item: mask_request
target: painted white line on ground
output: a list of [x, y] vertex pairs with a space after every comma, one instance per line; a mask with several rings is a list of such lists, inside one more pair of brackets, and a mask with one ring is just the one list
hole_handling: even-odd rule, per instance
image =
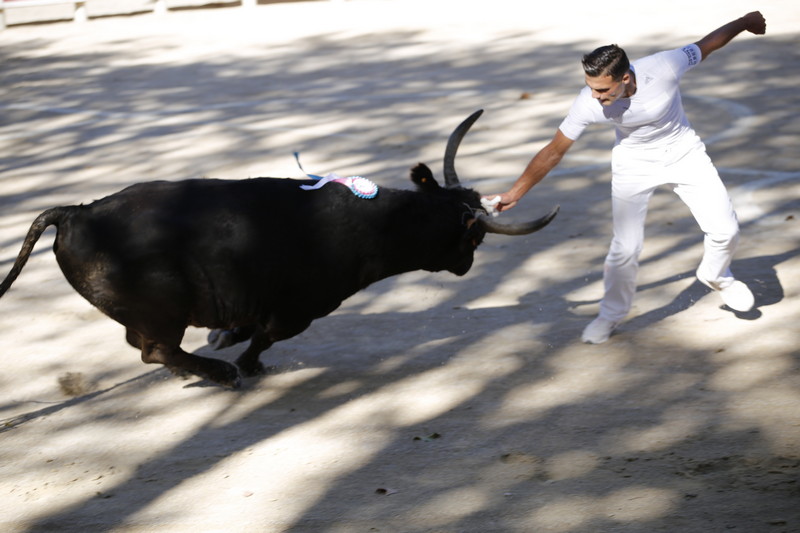
[[737, 102], [721, 98], [709, 96], [688, 95], [684, 95], [684, 99], [694, 99], [711, 106], [721, 108], [726, 112], [733, 117], [731, 124], [716, 134], [704, 137], [703, 140], [706, 146], [710, 146], [724, 140], [740, 137], [748, 137], [750, 133], [754, 130], [757, 124], [757, 117], [751, 108]]
[[[761, 218], [769, 212], [761, 206], [755, 197], [755, 192], [787, 181], [796, 181], [800, 184], [800, 172], [762, 172], [757, 174], [765, 177], [750, 181], [729, 189], [730, 196], [735, 206], [737, 214], [741, 222], [745, 222]], [[756, 172], [748, 169], [726, 169], [733, 174], [750, 175], [756, 174]]]

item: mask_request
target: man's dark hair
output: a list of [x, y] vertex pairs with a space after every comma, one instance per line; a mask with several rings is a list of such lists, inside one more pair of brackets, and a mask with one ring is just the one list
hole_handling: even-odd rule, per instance
[[611, 76], [614, 81], [619, 81], [630, 70], [630, 64], [627, 56], [624, 50], [615, 44], [600, 47], [588, 54], [584, 55], [582, 62], [583, 68], [586, 75], [591, 77], [595, 77], [607, 75]]

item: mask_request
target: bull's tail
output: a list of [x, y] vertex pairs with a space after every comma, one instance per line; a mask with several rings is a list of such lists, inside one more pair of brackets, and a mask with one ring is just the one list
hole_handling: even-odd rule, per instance
[[0, 284], [0, 297], [2, 297], [19, 275], [33, 250], [34, 246], [46, 228], [52, 225], [57, 225], [62, 219], [67, 209], [66, 207], [57, 207], [47, 210], [40, 214], [33, 222], [25, 238], [18, 256], [10, 272]]

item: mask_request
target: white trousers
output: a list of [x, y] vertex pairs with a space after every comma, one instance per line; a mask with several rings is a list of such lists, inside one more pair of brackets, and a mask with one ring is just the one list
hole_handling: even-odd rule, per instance
[[727, 192], [700, 139], [694, 134], [669, 147], [633, 148], [617, 145], [612, 152], [612, 198], [613, 238], [604, 266], [604, 279], [605, 293], [600, 305], [600, 317], [616, 322], [625, 317], [630, 310], [636, 288], [636, 279], [639, 266], [638, 259], [643, 247], [645, 221], [649, 200], [657, 187], [670, 184], [674, 191], [689, 208], [700, 228], [705, 233], [703, 257], [696, 274], [717, 288], [724, 288], [734, 281], [729, 267], [738, 242], [739, 230], [737, 218]]

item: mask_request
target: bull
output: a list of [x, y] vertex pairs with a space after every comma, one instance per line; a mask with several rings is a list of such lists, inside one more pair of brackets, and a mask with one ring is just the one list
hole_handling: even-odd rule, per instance
[[[315, 190], [301, 190], [305, 180], [266, 178], [239, 180], [197, 179], [138, 183], [87, 205], [53, 207], [41, 213], [32, 223], [14, 265], [0, 286], [0, 297], [5, 294], [20, 273], [40, 236], [51, 225], [57, 228], [53, 250], [60, 268], [71, 286], [96, 308], [126, 328], [126, 341], [141, 352], [143, 363], [159, 363], [176, 372], [188, 372], [230, 388], [239, 388], [243, 376], [254, 376], [264, 371], [259, 355], [274, 343], [300, 334], [316, 319], [330, 314], [348, 297], [378, 280], [414, 270], [447, 271], [462, 277], [472, 266], [475, 250], [487, 233], [518, 235], [531, 233], [549, 224], [559, 207], [539, 219], [521, 223], [502, 223], [488, 216], [476, 191], [460, 186], [453, 162], [460, 142], [482, 111], [475, 112], [453, 131], [446, 146], [444, 161], [445, 187], [440, 186], [427, 166], [420, 162], [409, 173], [417, 190], [382, 188], [374, 199], [363, 200], [341, 185], [330, 184]], [[183, 351], [180, 344], [188, 326], [247, 331], [251, 342], [233, 363]]]

